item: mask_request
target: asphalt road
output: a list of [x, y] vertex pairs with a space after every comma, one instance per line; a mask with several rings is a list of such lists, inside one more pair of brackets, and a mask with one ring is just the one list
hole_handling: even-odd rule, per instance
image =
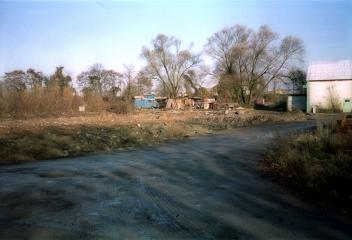
[[330, 239], [352, 239], [352, 220], [326, 213], [319, 209], [304, 203], [275, 183], [263, 176], [257, 168], [259, 161], [265, 152], [272, 136], [278, 131], [284, 133], [309, 127], [313, 123], [265, 125], [247, 128], [242, 128], [210, 135], [182, 140], [142, 149], [116, 152], [107, 154], [29, 163], [20, 165], [0, 167], [0, 239]]

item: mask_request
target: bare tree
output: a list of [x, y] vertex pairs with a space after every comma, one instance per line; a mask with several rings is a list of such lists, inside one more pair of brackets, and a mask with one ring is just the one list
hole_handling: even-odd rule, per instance
[[301, 60], [304, 53], [304, 47], [302, 41], [296, 37], [288, 36], [280, 40], [278, 34], [272, 31], [267, 25], [261, 26], [257, 32], [241, 25], [236, 25], [230, 28], [226, 28], [210, 37], [204, 51], [216, 61], [216, 67], [214, 71], [218, 76], [220, 80], [225, 79], [227, 80], [232, 79], [233, 83], [234, 93], [238, 94], [237, 98], [243, 103], [247, 104], [251, 103], [252, 99], [260, 96], [269, 85], [275, 80], [283, 78], [295, 63]]
[[122, 87], [122, 81], [123, 75], [120, 73], [113, 70], [105, 70], [103, 76], [102, 81], [102, 85], [103, 93], [113, 93], [115, 98], [117, 92], [115, 91], [121, 91]]
[[285, 83], [288, 87], [292, 89], [292, 93], [300, 93], [298, 94], [304, 93], [304, 86], [306, 83], [306, 72], [300, 69], [296, 68], [294, 68], [288, 72], [288, 75], [286, 76], [287, 80]]
[[143, 69], [139, 71], [136, 77], [137, 94], [139, 95], [143, 95], [151, 92], [153, 85], [152, 79], [148, 76], [147, 71], [144, 69]]
[[43, 87], [43, 84], [47, 81], [48, 81], [47, 77], [41, 72], [35, 71], [35, 70], [31, 68], [26, 71], [27, 78], [26, 76], [26, 85], [30, 88], [39, 88]]
[[50, 77], [47, 81], [46, 84], [47, 88], [52, 88], [59, 87], [61, 92], [61, 94], [63, 94], [64, 88], [69, 88], [72, 81], [72, 80], [71, 76], [65, 74], [63, 70], [64, 68], [63, 66], [59, 66], [58, 68], [57, 66], [55, 73], [52, 75]]
[[3, 77], [4, 83], [7, 90], [12, 91], [20, 92], [26, 89], [32, 89], [36, 87], [40, 88], [43, 87], [43, 83], [48, 80], [47, 79], [47, 78], [42, 72], [38, 72], [31, 68], [26, 71], [20, 70], [15, 70], [11, 72], [6, 73]]
[[134, 68], [135, 67], [131, 64], [129, 65], [124, 65], [125, 71], [124, 69], [123, 75], [125, 82], [126, 87], [123, 93], [123, 97], [124, 96], [128, 99], [132, 98], [134, 94], [135, 96], [137, 92], [136, 78], [136, 74]]
[[27, 89], [26, 82], [27, 76], [25, 72], [21, 70], [13, 70], [15, 71], [4, 73], [6, 74], [2, 77], [4, 82], [4, 87], [6, 90], [7, 91], [12, 92], [16, 92], [18, 93], [23, 91]]
[[157, 80], [161, 85], [168, 97], [177, 97], [183, 85], [184, 77], [187, 73], [190, 70], [200, 63], [200, 55], [191, 52], [191, 46], [189, 49], [181, 50], [181, 41], [172, 36], [171, 37], [161, 34], [159, 34], [156, 38], [152, 40], [152, 48], [143, 47], [141, 55], [147, 63], [146, 71], [151, 78]]
[[102, 64], [95, 64], [88, 69], [88, 70], [81, 73], [77, 76], [77, 80], [80, 87], [84, 89], [92, 91], [102, 97], [112, 92], [115, 94], [121, 89], [121, 84], [123, 75], [120, 73], [113, 70], [105, 70]]
[[209, 75], [209, 70], [207, 66], [205, 65], [200, 65], [186, 72], [184, 76], [184, 89], [187, 95], [190, 96], [194, 95], [196, 96], [205, 95], [204, 93], [206, 88], [204, 87], [209, 81], [208, 77]]

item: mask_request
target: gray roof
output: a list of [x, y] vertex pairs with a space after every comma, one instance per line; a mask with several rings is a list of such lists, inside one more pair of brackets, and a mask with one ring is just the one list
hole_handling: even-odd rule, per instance
[[307, 81], [322, 80], [352, 80], [352, 60], [340, 60], [342, 61], [328, 62], [316, 62], [309, 65], [307, 75]]

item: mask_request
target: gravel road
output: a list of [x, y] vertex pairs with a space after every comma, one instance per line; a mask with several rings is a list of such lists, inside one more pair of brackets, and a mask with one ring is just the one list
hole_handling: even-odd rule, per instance
[[118, 151], [113, 153], [30, 163], [26, 164], [0, 167], [0, 239], [167, 239], [352, 239], [352, 220], [325, 212], [301, 201], [261, 174], [257, 167], [275, 131], [285, 133], [310, 127], [314, 123], [293, 123], [256, 126], [217, 133], [210, 135], [169, 142], [161, 145], [135, 150]]

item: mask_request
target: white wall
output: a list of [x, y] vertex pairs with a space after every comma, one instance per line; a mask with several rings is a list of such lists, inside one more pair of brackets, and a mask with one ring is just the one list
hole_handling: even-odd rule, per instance
[[352, 80], [346, 80], [342, 81], [308, 81], [307, 88], [307, 112], [312, 112], [312, 106], [320, 106], [328, 109], [329, 95], [330, 97], [329, 91], [329, 87], [332, 91], [339, 99], [341, 104], [341, 110], [344, 99], [348, 98], [352, 100]]

